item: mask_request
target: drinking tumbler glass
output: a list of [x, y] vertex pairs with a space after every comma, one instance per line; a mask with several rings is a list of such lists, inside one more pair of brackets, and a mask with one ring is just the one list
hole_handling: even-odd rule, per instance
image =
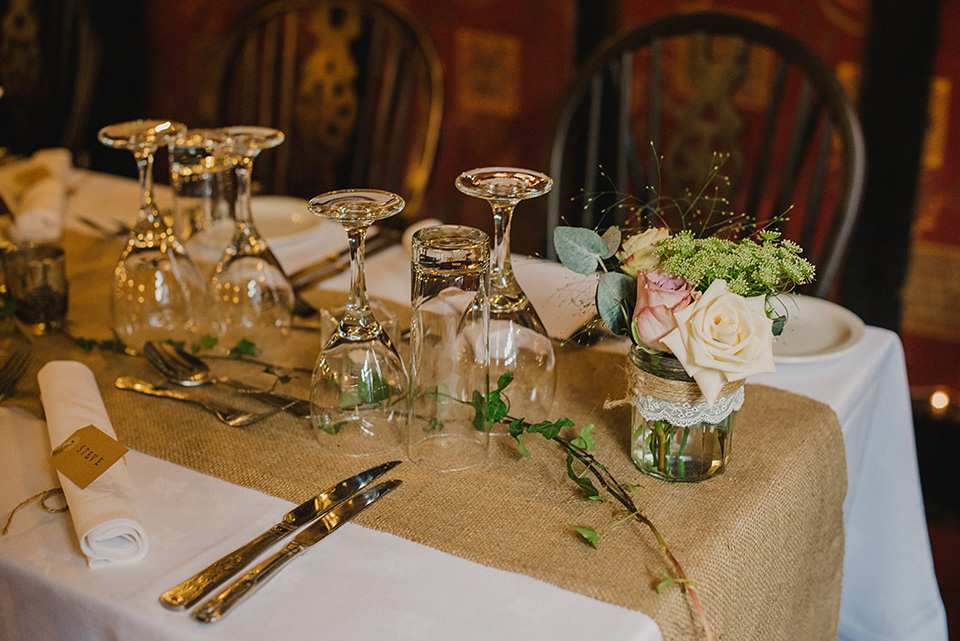
[[480, 230], [456, 225], [440, 225], [419, 230], [413, 235], [412, 252], [413, 280], [412, 297], [410, 383], [408, 418], [408, 447], [411, 460], [426, 468], [443, 471], [461, 470], [482, 465], [486, 460], [489, 432], [474, 404], [475, 395], [486, 396], [489, 386], [489, 285], [490, 253], [488, 236]]

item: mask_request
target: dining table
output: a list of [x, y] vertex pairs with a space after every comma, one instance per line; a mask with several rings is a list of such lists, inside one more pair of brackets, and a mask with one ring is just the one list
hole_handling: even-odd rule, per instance
[[[113, 386], [120, 374], [164, 382], [146, 360], [75, 339], [109, 340], [109, 283], [124, 238], [97, 232], [84, 219], [114, 227], [135, 221], [139, 185], [128, 178], [77, 169], [70, 176], [63, 237], [70, 291], [67, 331], [32, 338], [34, 363], [14, 394], [0, 405], [0, 516], [7, 528], [0, 538], [0, 640], [362, 639], [597, 639], [646, 641], [707, 638], [695, 608], [650, 530], [623, 515], [614, 502], [587, 501], [568, 478], [563, 454], [551, 443], [527, 438], [528, 459], [507, 434], [492, 434], [487, 464], [478, 469], [444, 473], [417, 468], [402, 449], [377, 457], [346, 457], [323, 445], [308, 421], [280, 413], [245, 429], [229, 428], [196, 408], [164, 399], [146, 399]], [[629, 458], [629, 408], [604, 409], [604, 401], [624, 392], [627, 341], [610, 335], [589, 346], [561, 339], [584, 318], [592, 284], [555, 263], [517, 255], [512, 266], [554, 339], [559, 377], [551, 417], [596, 424], [597, 456], [623, 483], [636, 484], [633, 497], [687, 572], [717, 639], [802, 639], [947, 641], [946, 618], [935, 575], [924, 515], [903, 350], [896, 333], [867, 325], [844, 349], [778, 359], [777, 372], [749, 377], [727, 472], [703, 483], [670, 483], [642, 475]], [[147, 549], [139, 560], [91, 567], [78, 542], [69, 513], [51, 513], [29, 499], [59, 485], [36, 373], [50, 361], [79, 361], [90, 369], [118, 439], [130, 449], [123, 458]], [[402, 462], [386, 475], [404, 483], [315, 546], [222, 620], [211, 624], [161, 606], [159, 595], [277, 523], [291, 507], [359, 470], [394, 458]], [[292, 374], [285, 391], [305, 398], [321, 338], [315, 325], [295, 325], [283, 349], [252, 361], [209, 357], [213, 370], [266, 386], [276, 384], [276, 367]], [[314, 220], [303, 211], [262, 214], [264, 236], [290, 274], [347, 243], [343, 230]], [[369, 294], [396, 315], [398, 329], [409, 323], [410, 249], [399, 243], [364, 261]], [[302, 294], [320, 308], [342, 304], [350, 280], [346, 271]], [[572, 528], [589, 524], [602, 533], [596, 549]], [[229, 394], [213, 387], [198, 394]], [[158, 188], [161, 205], [170, 194]]]

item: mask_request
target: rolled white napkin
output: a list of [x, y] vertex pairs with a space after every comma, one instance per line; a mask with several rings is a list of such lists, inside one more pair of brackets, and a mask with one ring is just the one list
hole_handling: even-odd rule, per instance
[[[92, 483], [82, 490], [66, 477], [58, 473], [81, 549], [86, 556], [90, 567], [98, 567], [113, 563], [138, 561], [146, 555], [148, 548], [148, 538], [139, 518], [125, 459], [117, 462]], [[38, 372], [38, 380], [52, 448], [56, 448], [77, 430], [91, 424], [112, 437], [116, 437], [91, 370], [81, 363], [73, 361], [50, 361]]]
[[69, 150], [61, 148], [38, 150], [27, 160], [12, 163], [0, 169], [0, 191], [13, 213], [14, 223], [7, 229], [11, 239], [16, 242], [56, 242], [61, 239], [66, 215], [67, 186], [72, 168], [72, 157]]

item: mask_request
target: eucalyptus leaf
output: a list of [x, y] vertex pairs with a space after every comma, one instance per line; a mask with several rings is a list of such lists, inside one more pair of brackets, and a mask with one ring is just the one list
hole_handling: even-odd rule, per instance
[[774, 318], [773, 317], [772, 332], [774, 336], [780, 336], [784, 330], [787, 319], [786, 315], [781, 315]]
[[636, 299], [636, 281], [625, 274], [617, 272], [607, 272], [599, 276], [596, 298], [597, 309], [600, 316], [614, 334], [621, 335], [629, 335], [632, 314]]
[[566, 226], [559, 226], [554, 229], [554, 244], [558, 257], [563, 265], [572, 271], [584, 275], [588, 275], [597, 271], [601, 261], [610, 255], [608, 245], [601, 236], [592, 230], [583, 228]]
[[607, 246], [607, 255], [603, 258], [609, 258], [613, 256], [619, 248], [622, 240], [622, 233], [618, 226], [611, 226], [603, 233], [602, 238]]

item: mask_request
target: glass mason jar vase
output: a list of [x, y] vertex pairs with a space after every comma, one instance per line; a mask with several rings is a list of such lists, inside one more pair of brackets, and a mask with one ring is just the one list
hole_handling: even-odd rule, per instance
[[726, 385], [712, 407], [707, 404], [694, 380], [687, 374], [678, 360], [672, 356], [648, 353], [632, 345], [629, 357], [632, 365], [629, 369], [632, 413], [631, 428], [631, 457], [643, 473], [669, 481], [682, 482], [698, 482], [723, 473], [729, 460], [735, 415], [742, 405], [744, 394], [742, 381]]

